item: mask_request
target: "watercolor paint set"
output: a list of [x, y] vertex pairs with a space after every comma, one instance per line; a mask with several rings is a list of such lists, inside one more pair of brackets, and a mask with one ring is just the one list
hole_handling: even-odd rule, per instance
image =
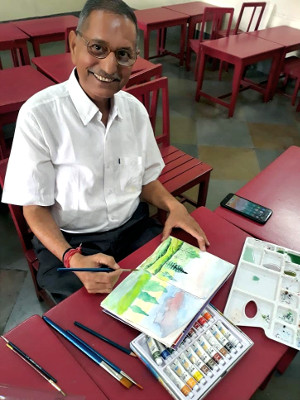
[[264, 329], [265, 333], [269, 338], [300, 350], [300, 253], [284, 247], [249, 237], [245, 242], [225, 309], [223, 314], [236, 325], [260, 327]]
[[130, 343], [130, 347], [170, 394], [175, 399], [180, 400], [189, 399], [198, 400], [204, 398], [208, 393], [222, 378], [244, 355], [251, 347], [253, 343], [239, 328], [234, 325], [219, 311], [212, 305], [208, 304], [184, 340], [176, 350], [166, 347], [159, 342], [143, 333], [136, 338]]

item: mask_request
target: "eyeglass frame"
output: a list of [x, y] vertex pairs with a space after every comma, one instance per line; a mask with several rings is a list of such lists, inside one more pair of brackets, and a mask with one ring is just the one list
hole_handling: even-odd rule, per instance
[[[79, 30], [75, 30], [77, 36], [78, 34], [83, 41], [84, 41], [87, 48], [88, 53], [92, 56], [98, 59], [105, 59], [112, 51], [115, 55], [116, 61], [118, 64], [119, 65], [123, 67], [130, 67], [135, 63], [140, 52], [139, 48], [138, 50], [137, 48], [134, 54], [135, 54], [135, 58], [131, 60], [133, 60], [132, 64], [128, 64], [128, 65], [120, 63], [117, 57], [117, 54], [116, 54], [120, 49], [115, 50], [111, 50], [109, 46], [108, 46], [104, 40], [103, 43], [105, 43], [107, 48], [109, 51], [106, 55], [102, 57], [94, 55], [91, 51], [89, 45], [91, 41], [95, 40], [96, 43], [98, 41], [95, 39], [91, 39], [89, 40], [86, 38], [84, 36]], [[101, 43], [100, 39], [98, 42]]]

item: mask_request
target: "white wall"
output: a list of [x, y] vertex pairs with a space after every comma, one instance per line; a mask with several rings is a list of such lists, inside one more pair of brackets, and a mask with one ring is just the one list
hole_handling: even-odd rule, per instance
[[[4, 21], [63, 13], [75, 11], [79, 11], [85, 2], [85, 0], [0, 0], [0, 21]], [[261, 27], [283, 25], [288, 25], [300, 29], [300, 0], [267, 0], [267, 6]], [[131, 7], [138, 9], [142, 9], [172, 4], [186, 3], [190, 0], [126, 0]], [[242, 0], [205, 0], [211, 4], [221, 6], [235, 7], [235, 18], [236, 18], [242, 4]]]

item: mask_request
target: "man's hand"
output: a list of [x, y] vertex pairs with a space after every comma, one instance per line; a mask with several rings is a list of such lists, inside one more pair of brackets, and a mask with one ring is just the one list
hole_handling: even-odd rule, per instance
[[75, 268], [96, 268], [102, 265], [116, 270], [112, 272], [75, 272], [75, 273], [81, 281], [86, 289], [88, 293], [110, 293], [118, 280], [122, 272], [119, 266], [115, 261], [113, 257], [100, 253], [94, 255], [86, 256], [76, 253], [71, 258], [70, 263], [70, 267]]
[[162, 235], [162, 240], [164, 240], [171, 234], [172, 228], [180, 228], [187, 232], [197, 239], [199, 247], [202, 251], [206, 251], [206, 246], [209, 246], [209, 242], [204, 232], [198, 224], [192, 217], [181, 203], [177, 203], [176, 206], [171, 209], [168, 217], [165, 223], [164, 229]]

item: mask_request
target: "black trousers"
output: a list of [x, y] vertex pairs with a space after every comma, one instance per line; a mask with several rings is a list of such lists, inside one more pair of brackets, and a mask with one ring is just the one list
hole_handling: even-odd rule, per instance
[[[82, 254], [87, 255], [95, 254], [100, 252], [114, 257], [117, 262], [125, 257], [162, 232], [163, 227], [159, 222], [149, 217], [149, 209], [147, 203], [141, 202], [136, 210], [130, 220], [118, 228], [106, 232], [82, 234], [73, 234], [62, 232], [68, 242], [74, 248], [78, 246], [82, 243]], [[63, 266], [62, 261], [56, 257], [34, 236], [32, 243], [36, 254], [40, 264], [38, 269], [37, 278], [39, 285], [49, 291], [58, 302], [76, 291], [83, 286], [80, 280], [75, 274], [71, 273], [58, 272], [57, 268]]]

